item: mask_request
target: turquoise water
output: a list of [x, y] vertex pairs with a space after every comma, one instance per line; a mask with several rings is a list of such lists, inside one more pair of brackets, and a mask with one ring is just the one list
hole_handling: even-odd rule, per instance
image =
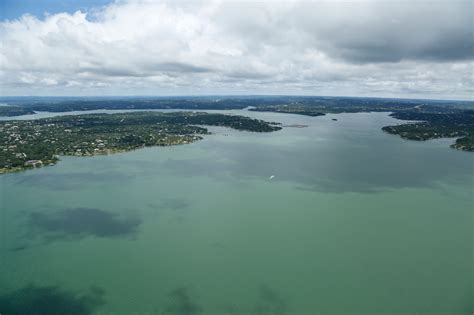
[[473, 314], [473, 154], [449, 149], [452, 139], [423, 142], [406, 141], [380, 131], [381, 126], [400, 122], [383, 113], [338, 114], [318, 117], [237, 111], [229, 111], [287, 124], [307, 124], [309, 128], [288, 128], [269, 134], [241, 132], [223, 128], [210, 128], [215, 133], [194, 144], [162, 148], [149, 148], [121, 154], [88, 158], [65, 157], [55, 166], [19, 173], [0, 176], [0, 268], [0, 307], [19, 305], [25, 309], [37, 299], [42, 299], [47, 310], [59, 309], [78, 314], [317, 314], [453, 315]]

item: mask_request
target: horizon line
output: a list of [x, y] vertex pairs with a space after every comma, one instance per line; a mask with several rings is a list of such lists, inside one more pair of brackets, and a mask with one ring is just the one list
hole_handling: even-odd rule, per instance
[[292, 94], [200, 94], [192, 95], [194, 94], [184, 95], [114, 95], [109, 95], [8, 95], [0, 96], [0, 99], [5, 98], [121, 98], [119, 97], [128, 98], [175, 98], [208, 97], [285, 97], [303, 97], [312, 98], [310, 97], [318, 98], [355, 98], [386, 99], [406, 100], [447, 101], [455, 101], [474, 102], [474, 98], [470, 99], [440, 98], [426, 98], [418, 97], [412, 98], [404, 97], [358, 96], [325, 95], [308, 95], [300, 94], [302, 95]]

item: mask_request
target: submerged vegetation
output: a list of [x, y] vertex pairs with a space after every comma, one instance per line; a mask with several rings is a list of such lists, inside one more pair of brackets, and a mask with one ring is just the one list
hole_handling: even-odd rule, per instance
[[202, 135], [208, 134], [208, 129], [197, 125], [223, 126], [239, 130], [258, 132], [269, 132], [281, 129], [277, 124], [241, 116], [218, 114], [184, 112], [170, 113], [143, 112], [120, 114], [92, 114], [86, 115], [64, 116], [34, 120], [0, 122], [0, 173], [9, 172], [42, 166], [55, 164], [61, 155], [88, 156], [128, 151], [148, 146], [165, 146], [190, 143], [202, 139]]
[[[46, 314], [50, 315], [63, 314], [86, 315], [101, 313], [101, 309], [106, 303], [107, 291], [95, 285], [83, 291], [71, 291], [59, 286], [40, 286], [32, 284], [15, 290], [4, 292], [0, 295], [0, 309], [7, 314]], [[238, 306], [238, 304], [224, 305], [222, 314], [249, 314], [272, 315], [282, 315], [289, 314], [289, 308], [287, 299], [283, 297], [274, 289], [262, 284], [255, 293], [255, 305], [248, 305], [247, 308]], [[189, 315], [208, 314], [210, 310], [205, 309], [200, 300], [191, 287], [183, 286], [171, 290], [163, 298], [163, 305], [155, 307], [153, 314], [172, 315]]]
[[0, 295], [0, 309], [3, 314], [65, 314], [88, 315], [93, 313], [105, 303], [104, 297], [105, 293], [104, 290], [98, 287], [92, 287], [88, 290], [83, 292], [76, 292], [68, 291], [56, 286], [37, 286], [32, 284], [23, 288]]

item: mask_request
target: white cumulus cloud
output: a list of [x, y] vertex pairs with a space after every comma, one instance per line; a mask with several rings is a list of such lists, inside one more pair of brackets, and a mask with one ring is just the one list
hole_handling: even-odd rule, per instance
[[16, 95], [193, 94], [279, 94], [356, 95], [416, 97], [472, 98], [474, 92], [473, 79], [474, 56], [473, 5], [471, 1], [339, 1], [292, 1], [283, 2], [177, 1], [117, 1], [91, 12], [62, 13], [38, 17], [26, 14], [14, 20], [0, 22], [0, 94]]

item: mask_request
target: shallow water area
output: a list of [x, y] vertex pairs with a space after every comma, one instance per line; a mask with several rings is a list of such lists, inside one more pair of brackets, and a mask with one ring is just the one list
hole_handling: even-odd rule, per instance
[[[408, 141], [381, 131], [381, 127], [400, 122], [383, 113], [338, 114], [315, 117], [234, 110], [217, 112], [246, 115], [287, 125], [300, 124], [307, 128], [288, 128], [272, 133], [251, 133], [222, 128], [208, 128], [214, 133], [193, 144], [168, 147], [155, 147], [106, 156], [86, 157], [64, 157], [54, 166], [0, 176], [0, 307], [32, 311], [40, 298], [49, 313], [102, 314], [299, 314], [469, 315], [473, 309], [472, 265], [473, 237], [472, 197], [474, 157], [471, 153], [449, 149], [450, 139], [422, 142]], [[40, 113], [44, 117], [56, 114]]]

